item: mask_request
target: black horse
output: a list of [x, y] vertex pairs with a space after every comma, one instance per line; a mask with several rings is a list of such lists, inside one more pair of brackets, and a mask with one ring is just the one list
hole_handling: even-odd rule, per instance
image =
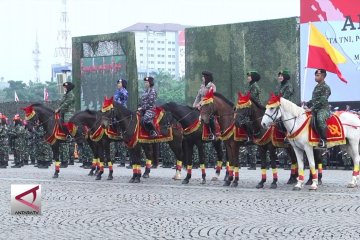
[[[129, 182], [134, 183], [140, 182], [141, 172], [141, 147], [143, 147], [148, 162], [154, 155], [153, 143], [142, 143], [137, 140], [136, 136], [140, 126], [140, 121], [136, 112], [131, 111], [115, 101], [113, 103], [113, 108], [105, 113], [103, 117], [103, 125], [107, 128], [110, 124], [121, 136], [128, 148], [130, 157], [133, 167], [133, 175]], [[173, 151], [178, 161], [183, 161], [182, 141], [183, 139], [181, 127], [168, 111], [164, 115], [159, 123], [162, 134], [171, 130], [174, 138], [168, 142], [170, 147]], [[147, 167], [144, 174], [147, 178], [149, 175], [150, 168]], [[154, 142], [159, 142], [163, 140], [154, 140]]]
[[[273, 181], [271, 184], [270, 188], [277, 188], [278, 175], [277, 174], [277, 166], [276, 162], [277, 158], [276, 150], [277, 146], [274, 145], [272, 141], [272, 132], [267, 131], [273, 131], [273, 129], [267, 129], [262, 128], [261, 124], [261, 120], [265, 112], [265, 107], [250, 99], [250, 94], [246, 95], [239, 95], [246, 99], [243, 104], [246, 107], [237, 107], [235, 117], [235, 125], [238, 127], [242, 127], [248, 131], [252, 132], [254, 139], [254, 143], [258, 145], [259, 152], [261, 161], [261, 181], [257, 184], [256, 188], [263, 188], [266, 181], [266, 170], [268, 166], [266, 158], [266, 153], [269, 152], [271, 167], [273, 171]], [[296, 164], [296, 156], [291, 146], [286, 146], [286, 149], [290, 157], [292, 164]], [[297, 178], [296, 172], [291, 172], [290, 178], [288, 182], [290, 184], [295, 183]], [[285, 146], [284, 144], [279, 142], [278, 146], [282, 145]]]
[[69, 132], [75, 140], [78, 145], [80, 155], [83, 148], [85, 141], [88, 143], [92, 151], [94, 157], [92, 162], [92, 166], [89, 175], [92, 176], [98, 165], [99, 171], [96, 175], [96, 180], [100, 180], [102, 175], [104, 172], [104, 166], [106, 163], [109, 168], [108, 180], [113, 180], [113, 162], [110, 155], [110, 142], [122, 140], [119, 134], [111, 134], [111, 129], [106, 129], [102, 128], [101, 123], [103, 113], [99, 111], [86, 110], [84, 111], [80, 111], [74, 114], [65, 125], [67, 126]]
[[55, 116], [55, 112], [50, 108], [40, 103], [35, 103], [22, 109], [25, 111], [25, 117], [27, 121], [31, 123], [35, 127], [40, 125], [44, 128], [45, 134], [44, 138], [51, 146], [53, 154], [53, 159], [55, 162], [55, 172], [52, 178], [58, 178], [60, 170], [61, 163], [59, 159], [60, 151], [60, 144], [66, 142], [66, 136], [60, 133], [61, 126], [60, 126], [59, 121]]
[[[206, 183], [205, 161], [204, 146], [204, 142], [207, 142], [202, 139], [202, 123], [198, 121], [200, 113], [198, 109], [194, 108], [188, 106], [180, 105], [174, 102], [170, 102], [161, 106], [164, 110], [170, 112], [173, 116], [181, 125], [184, 130], [184, 139], [183, 143], [184, 151], [184, 159], [187, 166], [187, 174], [185, 178], [182, 183], [185, 184], [189, 183], [191, 176], [193, 151], [193, 147], [196, 146], [198, 150], [200, 166], [202, 173], [202, 184]], [[220, 139], [215, 141], [213, 141], [213, 145], [216, 151], [217, 155], [218, 166], [217, 170], [217, 174], [219, 175], [223, 160], [223, 153]], [[182, 165], [181, 163], [177, 163], [176, 172], [174, 179], [179, 179]]]

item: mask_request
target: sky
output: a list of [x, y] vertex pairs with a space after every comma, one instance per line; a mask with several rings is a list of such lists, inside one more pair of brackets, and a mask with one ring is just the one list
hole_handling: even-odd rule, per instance
[[[72, 37], [101, 34], [113, 33], [139, 22], [158, 23], [175, 23], [194, 26], [204, 26], [243, 22], [300, 16], [300, 0], [182, 0], [178, 1], [168, 0], [67, 0], [68, 26]], [[34, 61], [32, 52], [35, 48], [36, 35], [38, 39], [40, 54], [40, 81], [43, 82], [51, 80], [51, 64], [58, 63], [62, 60], [55, 57], [55, 48], [59, 46], [58, 37], [58, 31], [64, 27], [60, 22], [60, 14], [63, 10], [63, 0], [0, 0], [0, 30], [1, 34], [0, 43], [0, 79], [6, 82], [10, 80], [21, 80], [25, 82], [35, 79]]]

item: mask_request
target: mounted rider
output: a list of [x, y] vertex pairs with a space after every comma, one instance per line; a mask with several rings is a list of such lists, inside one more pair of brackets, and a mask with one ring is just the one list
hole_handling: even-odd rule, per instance
[[[213, 92], [216, 92], [216, 86], [213, 82], [213, 75], [211, 72], [207, 71], [203, 71], [202, 74], [202, 83], [195, 99], [193, 105], [193, 107], [198, 108], [200, 111], [202, 97], [203, 98], [205, 96], [210, 89], [211, 87], [213, 90]], [[215, 140], [215, 121], [214, 116], [210, 116], [208, 127], [209, 127], [210, 133], [208, 139], [209, 140]]]
[[323, 148], [327, 148], [327, 136], [326, 138], [327, 127], [326, 120], [330, 117], [329, 104], [328, 99], [331, 94], [331, 88], [326, 84], [325, 79], [327, 74], [325, 69], [317, 69], [315, 72], [315, 80], [317, 83], [312, 93], [312, 99], [305, 105], [311, 109], [307, 110], [312, 112], [312, 117], [315, 119], [317, 130], [320, 136], [320, 141], [317, 147]]
[[[259, 86], [257, 83], [261, 78], [260, 74], [256, 71], [252, 70], [254, 71], [249, 71], [247, 74], [247, 82], [248, 84], [246, 89], [248, 93], [249, 91], [251, 100], [261, 105], [260, 97], [261, 91]], [[247, 127], [248, 139], [245, 143], [246, 144], [253, 144], [253, 129], [249, 127], [248, 129]]]
[[[60, 113], [60, 125], [62, 128], [62, 123], [64, 123], [64, 121], [68, 121], [74, 112], [75, 110], [74, 106], [75, 104], [75, 99], [74, 95], [72, 91], [74, 89], [75, 85], [71, 82], [65, 82], [64, 84], [63, 82], [64, 94], [60, 102], [58, 107], [55, 111], [55, 113]], [[63, 128], [61, 129], [65, 129], [67, 128]]]
[[154, 138], [158, 136], [158, 134], [155, 129], [155, 127], [153, 124], [153, 120], [155, 116], [155, 105], [157, 98], [157, 92], [154, 87], [154, 78], [150, 76], [151, 77], [145, 77], [144, 80], [145, 88], [143, 93], [141, 97], [141, 101], [140, 106], [138, 109], [142, 116], [142, 125], [147, 132], [149, 132], [150, 137]]

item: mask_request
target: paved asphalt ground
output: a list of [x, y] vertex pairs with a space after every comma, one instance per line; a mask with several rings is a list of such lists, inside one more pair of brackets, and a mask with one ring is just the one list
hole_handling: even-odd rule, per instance
[[[61, 170], [59, 179], [52, 179], [54, 166], [48, 169], [39, 169], [30, 165], [19, 169], [0, 169], [0, 239], [171, 239], [342, 239], [360, 239], [360, 188], [346, 189], [346, 183], [351, 179], [351, 171], [335, 170], [324, 170], [323, 185], [315, 192], [310, 192], [307, 186], [300, 192], [292, 191], [292, 186], [285, 184], [290, 171], [279, 170], [279, 188], [274, 190], [269, 189], [269, 179], [265, 189], [254, 189], [260, 178], [260, 170], [252, 171], [245, 169], [240, 169], [240, 182], [238, 188], [222, 187], [223, 181], [210, 181], [214, 174], [214, 169], [207, 169], [207, 184], [200, 185], [201, 174], [199, 169], [193, 169], [193, 178], [187, 186], [178, 181], [171, 180], [175, 170], [161, 168], [153, 169], [149, 179], [144, 179], [138, 184], [129, 184], [131, 170], [114, 166], [114, 179], [110, 181], [106, 180], [108, 168], [101, 181], [96, 181], [94, 177], [87, 176], [88, 170], [81, 169], [77, 164]], [[10, 184], [42, 184], [42, 216], [16, 216], [10, 214]], [[272, 178], [269, 170], [268, 177]]]

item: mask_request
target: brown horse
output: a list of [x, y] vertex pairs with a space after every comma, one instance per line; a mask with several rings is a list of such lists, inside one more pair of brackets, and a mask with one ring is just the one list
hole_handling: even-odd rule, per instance
[[[251, 100], [250, 93], [242, 95], [240, 91], [236, 108], [235, 121], [235, 126], [244, 128], [247, 131], [253, 133], [254, 143], [258, 145], [259, 152], [261, 161], [261, 181], [257, 184], [256, 188], [263, 188], [266, 181], [266, 170], [268, 166], [266, 158], [266, 153], [269, 152], [271, 166], [273, 173], [273, 181], [271, 184], [270, 188], [274, 189], [277, 188], [277, 183], [278, 179], [276, 162], [277, 158], [276, 149], [278, 147], [285, 147], [292, 162], [292, 166], [296, 165], [296, 157], [295, 153], [293, 149], [290, 145], [285, 145], [283, 140], [285, 136], [278, 132], [279, 138], [275, 138], [275, 131], [278, 131], [277, 128], [266, 129], [262, 128], [261, 123], [262, 118], [265, 112], [265, 107], [261, 105], [255, 101]], [[291, 173], [290, 178], [288, 184], [296, 183], [297, 171], [294, 169]]]
[[[130, 110], [118, 103], [114, 101], [111, 110], [107, 111], [103, 117], [103, 125], [107, 128], [110, 124], [117, 132], [122, 135], [123, 140], [128, 148], [131, 161], [133, 165], [133, 175], [129, 182], [134, 183], [140, 182], [141, 172], [141, 147], [145, 148], [145, 154], [148, 162], [154, 155], [153, 150], [153, 143], [142, 143], [137, 140], [137, 132], [139, 131], [140, 123], [137, 113]], [[172, 131], [173, 136], [172, 140], [166, 140], [173, 151], [177, 160], [182, 161], [183, 157], [182, 140], [183, 140], [182, 129], [170, 113], [166, 112], [159, 123], [161, 132], [165, 132]], [[149, 176], [150, 167], [146, 167], [146, 177]], [[160, 139], [154, 139], [153, 142], [158, 142], [163, 141]]]
[[200, 113], [201, 118], [204, 123], [207, 124], [209, 123], [211, 117], [217, 117], [220, 127], [222, 134], [221, 138], [225, 145], [226, 150], [229, 163], [229, 169], [228, 167], [229, 177], [225, 181], [224, 186], [229, 186], [230, 184], [234, 187], [238, 186], [239, 176], [239, 147], [244, 144], [240, 141], [236, 141], [234, 137], [234, 104], [219, 93], [215, 92], [214, 94], [211, 89], [207, 95], [203, 98]]

